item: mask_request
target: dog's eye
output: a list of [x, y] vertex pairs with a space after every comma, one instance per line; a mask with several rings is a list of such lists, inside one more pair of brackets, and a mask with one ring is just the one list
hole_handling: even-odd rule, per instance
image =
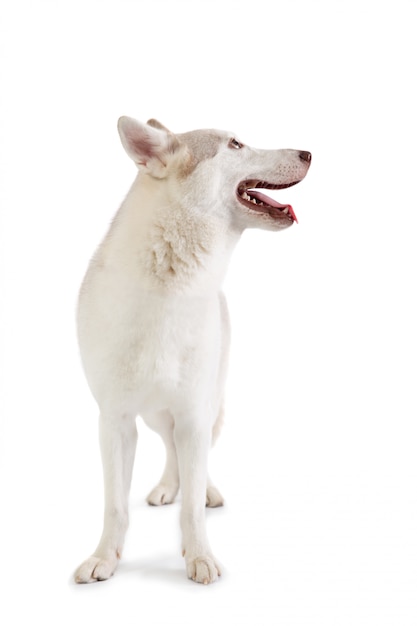
[[229, 141], [229, 147], [235, 149], [239, 149], [243, 148], [243, 144], [234, 138], [231, 138]]

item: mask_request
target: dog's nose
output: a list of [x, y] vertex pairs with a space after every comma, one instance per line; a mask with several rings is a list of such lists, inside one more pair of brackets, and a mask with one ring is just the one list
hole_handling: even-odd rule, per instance
[[307, 151], [300, 151], [299, 153], [299, 157], [301, 160], [306, 162], [309, 163], [311, 162], [311, 153]]

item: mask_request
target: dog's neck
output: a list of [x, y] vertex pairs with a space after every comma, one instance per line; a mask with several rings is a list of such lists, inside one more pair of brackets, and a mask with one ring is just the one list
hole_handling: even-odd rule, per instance
[[143, 185], [142, 177], [138, 177], [121, 208], [103, 245], [103, 252], [107, 252], [106, 257], [119, 258], [127, 269], [135, 265], [143, 287], [154, 289], [166, 289], [170, 291], [186, 291], [190, 290], [194, 293], [206, 293], [219, 290], [223, 281], [231, 254], [240, 236], [240, 232], [231, 230], [218, 218], [205, 214], [197, 208], [190, 210], [177, 201], [166, 207], [166, 194], [159, 191], [161, 183]]

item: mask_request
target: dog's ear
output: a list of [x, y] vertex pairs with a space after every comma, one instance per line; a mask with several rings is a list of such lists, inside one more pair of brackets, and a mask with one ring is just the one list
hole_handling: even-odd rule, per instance
[[157, 120], [153, 118], [147, 121], [147, 123], [148, 125], [158, 129], [164, 131], [168, 133], [172, 132]]
[[180, 148], [180, 143], [174, 134], [170, 132], [157, 122], [157, 126], [153, 124], [144, 124], [124, 115], [118, 122], [118, 129], [121, 141], [127, 153], [137, 165], [145, 167], [151, 175], [162, 179], [167, 173], [167, 168], [171, 156]]

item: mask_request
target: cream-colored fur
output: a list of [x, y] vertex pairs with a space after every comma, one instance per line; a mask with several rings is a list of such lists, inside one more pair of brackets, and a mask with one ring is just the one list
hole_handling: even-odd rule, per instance
[[205, 528], [205, 506], [222, 506], [223, 498], [207, 476], [207, 459], [210, 446], [218, 434], [223, 417], [223, 398], [229, 342], [228, 310], [221, 288], [231, 253], [245, 227], [259, 227], [277, 230], [290, 226], [294, 220], [292, 210], [271, 201], [271, 206], [250, 203], [241, 189], [249, 190], [258, 181], [285, 186], [301, 181], [309, 168], [310, 154], [293, 150], [265, 151], [242, 146], [231, 133], [209, 130], [175, 135], [154, 120], [144, 124], [123, 116], [119, 121], [119, 131], [124, 148], [138, 166], [138, 174], [107, 235], [91, 261], [80, 292], [78, 312], [79, 344], [86, 377], [100, 410], [100, 443], [103, 463], [105, 494], [104, 526], [100, 541], [93, 555], [80, 565], [75, 574], [76, 582], [89, 582], [110, 578], [121, 555], [128, 522], [128, 498], [136, 444], [136, 417], [140, 414], [148, 426], [160, 434], [166, 446], [166, 466], [160, 481], [148, 496], [148, 503], [155, 505], [172, 503], [180, 487], [182, 494], [181, 524], [183, 551], [188, 576], [197, 582], [211, 583], [220, 575], [220, 568], [211, 551]]

